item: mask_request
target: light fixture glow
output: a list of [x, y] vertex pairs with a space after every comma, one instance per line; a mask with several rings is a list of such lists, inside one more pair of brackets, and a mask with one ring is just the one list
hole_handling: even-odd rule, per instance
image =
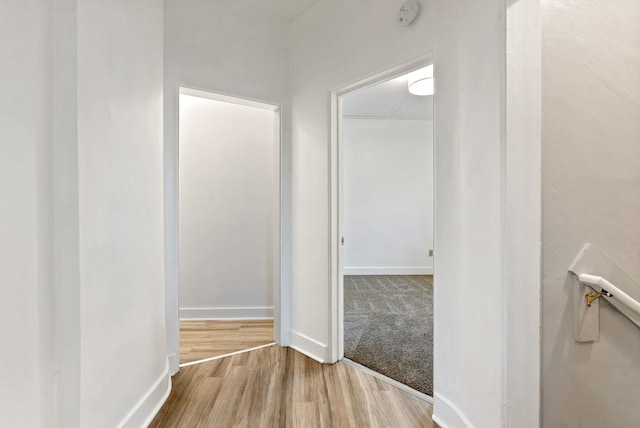
[[411, 94], [422, 96], [426, 96], [433, 95], [434, 93], [433, 64], [410, 73], [407, 75], [408, 85], [408, 89]]

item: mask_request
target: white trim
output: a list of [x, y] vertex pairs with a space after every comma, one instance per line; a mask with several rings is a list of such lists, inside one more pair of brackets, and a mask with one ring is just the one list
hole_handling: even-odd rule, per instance
[[416, 390], [404, 384], [384, 375], [377, 372], [369, 368], [347, 358], [343, 358], [341, 361], [345, 363], [353, 366], [364, 372], [381, 380], [418, 398], [431, 404], [434, 402], [433, 397]]
[[121, 428], [134, 428], [145, 427], [149, 425], [157, 414], [169, 395], [171, 390], [171, 379], [169, 373], [169, 362], [166, 361], [164, 370], [158, 379], [154, 383], [147, 392], [134, 407], [117, 426]]
[[340, 244], [340, 238], [343, 234], [342, 193], [342, 146], [341, 142], [342, 116], [342, 96], [354, 91], [367, 88], [418, 69], [432, 63], [434, 58], [433, 52], [430, 51], [416, 57], [340, 86], [331, 91], [330, 100], [330, 130], [329, 161], [330, 186], [329, 215], [330, 219], [329, 230], [329, 275], [330, 281], [329, 306], [330, 310], [329, 325], [329, 346], [327, 355], [329, 364], [336, 362], [344, 357], [344, 330], [343, 319], [344, 313], [343, 290], [343, 248]]
[[473, 428], [473, 425], [462, 411], [449, 400], [439, 394], [435, 393], [434, 396], [434, 403], [433, 407], [434, 411], [432, 418], [441, 428]]
[[338, 91], [333, 91], [331, 95], [330, 140], [329, 168], [330, 190], [329, 206], [330, 212], [329, 237], [329, 282], [329, 308], [330, 312], [328, 329], [329, 333], [329, 347], [328, 354], [330, 363], [335, 363], [344, 357], [344, 295], [343, 291], [344, 285], [341, 238], [343, 234], [342, 214], [341, 210], [342, 190], [339, 173], [342, 169], [342, 155], [339, 151], [341, 146], [339, 143], [342, 117], [342, 99]]
[[541, 126], [541, 8], [539, 0], [520, 0], [516, 2], [507, 2], [506, 15], [506, 79], [503, 105], [504, 123], [502, 149], [503, 154], [502, 197], [502, 262], [504, 267], [502, 272], [503, 368], [503, 427], [536, 428], [540, 426], [541, 306], [541, 225], [542, 221], [541, 194], [541, 149], [542, 145]]
[[215, 308], [179, 308], [179, 320], [246, 320], [253, 319], [260, 320], [273, 319], [274, 313], [273, 307], [219, 307]]
[[180, 94], [202, 98], [249, 107], [272, 111], [276, 111], [280, 108], [278, 105], [262, 102], [255, 100], [237, 97], [214, 92], [205, 91], [193, 88], [182, 86], [180, 86], [179, 91]]
[[[285, 347], [288, 343], [288, 332], [290, 321], [289, 299], [290, 289], [290, 262], [289, 253], [283, 257], [283, 247], [290, 251], [290, 233], [289, 226], [283, 223], [283, 216], [290, 217], [290, 207], [284, 199], [283, 190], [290, 184], [290, 176], [283, 162], [287, 157], [289, 134], [286, 127], [282, 103], [244, 98], [212, 89], [174, 82], [169, 84], [165, 81], [164, 99], [164, 149], [165, 241], [165, 301], [167, 340], [167, 354], [171, 359], [171, 371], [177, 371], [178, 366], [173, 364], [179, 360], [179, 320], [183, 316], [178, 301], [179, 275], [179, 163], [178, 159], [179, 145], [179, 93], [196, 96], [273, 111], [276, 122], [275, 154], [276, 158], [274, 179], [275, 187], [273, 241], [274, 252], [273, 263], [273, 299], [274, 305], [270, 313], [261, 315], [242, 314], [238, 319], [274, 319], [274, 334], [276, 342]], [[206, 319], [232, 319], [229, 314], [223, 315], [205, 316]]]
[[282, 218], [283, 205], [282, 200], [282, 183], [283, 179], [282, 164], [283, 153], [282, 134], [282, 109], [279, 106], [274, 112], [274, 140], [275, 144], [273, 157], [274, 165], [273, 177], [274, 199], [272, 206], [272, 217], [271, 244], [274, 257], [271, 274], [272, 284], [272, 299], [273, 303], [272, 316], [274, 320], [274, 340], [279, 344], [283, 345], [282, 329], [283, 323], [288, 326], [288, 321], [282, 319], [283, 315], [283, 308], [288, 308], [288, 305], [282, 303], [283, 296], [288, 294], [289, 290], [285, 288], [282, 276], [283, 267], [282, 244], [283, 237]]
[[228, 357], [241, 354], [276, 345], [276, 342], [272, 342], [267, 344], [258, 346], [251, 348], [239, 351], [237, 351], [221, 355], [207, 358], [190, 362], [180, 364], [181, 368], [208, 362]]
[[291, 330], [290, 333], [290, 342], [289, 347], [321, 363], [328, 363], [328, 346], [317, 341], [297, 331]]
[[179, 371], [179, 366], [174, 364], [179, 361], [180, 342], [179, 337], [179, 245], [178, 237], [179, 233], [179, 200], [178, 196], [179, 186], [178, 182], [179, 154], [179, 87], [169, 86], [165, 81], [163, 98], [164, 116], [164, 246], [165, 272], [165, 317], [167, 356], [175, 355], [179, 357], [170, 359], [170, 369], [172, 373]]
[[175, 353], [173, 353], [168, 356], [169, 368], [170, 376], [172, 376], [176, 374], [179, 370], [180, 363], [179, 362], [179, 355]]
[[351, 120], [386, 120], [409, 121], [416, 121], [432, 123], [433, 121], [430, 119], [411, 118], [403, 117], [376, 116], [366, 116], [348, 115], [344, 114], [343, 118]]
[[424, 64], [432, 64], [434, 56], [432, 50], [419, 55], [417, 55], [410, 59], [387, 67], [383, 67], [379, 70], [338, 86], [331, 90], [331, 93], [341, 96], [354, 91], [368, 88], [376, 85], [381, 82], [387, 81], [424, 67]]
[[355, 275], [353, 276], [362, 275], [433, 275], [433, 267], [343, 267], [343, 275]]

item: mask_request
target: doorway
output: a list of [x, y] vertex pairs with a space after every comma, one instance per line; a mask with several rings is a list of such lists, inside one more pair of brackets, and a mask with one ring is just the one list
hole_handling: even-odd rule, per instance
[[178, 192], [179, 222], [179, 287], [180, 359], [181, 365], [209, 359], [245, 349], [274, 343], [275, 338], [274, 321], [279, 318], [280, 256], [280, 212], [279, 208], [280, 168], [280, 117], [279, 106], [181, 87], [179, 97]]
[[[344, 358], [405, 386], [417, 395], [429, 400], [433, 394], [433, 348], [434, 194], [433, 64], [428, 58], [367, 79], [334, 92], [334, 173], [335, 228], [336, 238], [334, 280], [337, 286], [337, 311], [334, 322], [339, 339], [337, 359]], [[415, 83], [431, 85], [423, 90], [416, 89]]]

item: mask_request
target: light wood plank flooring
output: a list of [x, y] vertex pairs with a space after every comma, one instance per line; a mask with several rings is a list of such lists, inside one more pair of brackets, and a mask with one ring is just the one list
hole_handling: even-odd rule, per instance
[[270, 343], [274, 341], [273, 320], [213, 321], [180, 321], [180, 363], [190, 362], [251, 348]]
[[323, 365], [289, 348], [281, 348], [276, 345], [183, 368], [172, 380], [173, 384], [171, 395], [150, 426], [154, 428], [243, 427], [285, 428], [292, 427], [393, 427], [397, 428], [436, 427], [431, 419], [431, 405], [348, 364]]

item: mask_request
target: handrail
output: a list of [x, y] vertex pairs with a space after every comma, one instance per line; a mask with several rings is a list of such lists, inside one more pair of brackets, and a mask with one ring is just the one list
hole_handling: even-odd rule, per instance
[[[598, 303], [600, 299], [606, 300], [611, 307], [628, 319], [631, 323], [640, 329], [640, 302], [623, 291], [620, 287], [630, 290], [640, 290], [640, 282], [632, 277], [598, 249], [590, 243], [585, 243], [569, 268], [569, 272], [578, 286], [573, 288], [574, 308], [574, 339], [579, 342], [592, 342], [598, 339], [600, 328], [600, 312]], [[596, 292], [587, 292], [587, 288], [592, 289]], [[621, 287], [613, 285], [612, 280]]]
[[603, 297], [611, 298], [612, 297], [617, 299], [626, 306], [634, 311], [638, 314], [640, 314], [640, 302], [639, 302], [616, 286], [602, 277], [588, 274], [581, 274], [578, 276], [579, 282], [589, 286], [597, 292], [602, 294]]

